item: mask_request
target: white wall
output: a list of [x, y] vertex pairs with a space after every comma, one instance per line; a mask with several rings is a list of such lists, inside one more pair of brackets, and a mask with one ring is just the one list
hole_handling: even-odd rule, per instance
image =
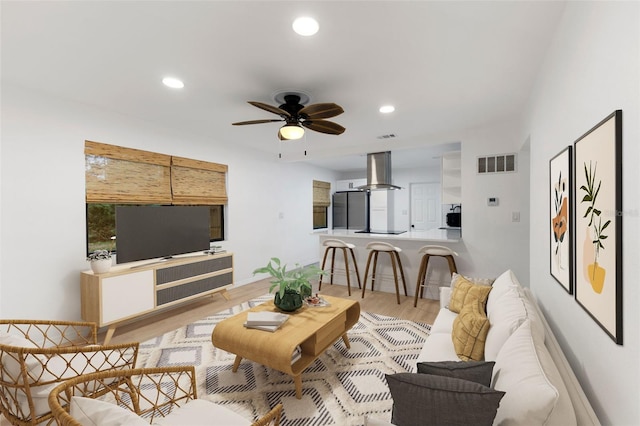
[[[469, 272], [482, 277], [495, 277], [508, 269], [512, 269], [523, 285], [528, 286], [529, 264], [529, 236], [528, 193], [529, 165], [528, 152], [524, 149], [525, 139], [522, 135], [519, 120], [510, 119], [503, 123], [467, 130], [457, 137], [462, 141], [462, 235], [464, 244], [469, 254]], [[481, 175], [477, 173], [477, 157], [505, 153], [517, 153], [517, 173], [497, 173]], [[500, 200], [498, 206], [487, 206], [488, 197], [496, 197]], [[520, 222], [512, 222], [512, 212], [520, 212]]]
[[[638, 303], [640, 298], [639, 274], [639, 185], [640, 91], [640, 2], [569, 2], [540, 74], [533, 94], [528, 121], [531, 144], [531, 230], [531, 286], [602, 424], [635, 425], [640, 424], [638, 397], [640, 393], [640, 351]], [[548, 161], [616, 109], [623, 110], [623, 277], [623, 346], [616, 345], [576, 302], [549, 274], [548, 207]]]
[[312, 180], [335, 181], [335, 172], [300, 164], [288, 163], [204, 137], [190, 135], [84, 105], [52, 98], [25, 90], [2, 85], [1, 229], [0, 314], [4, 318], [19, 317], [62, 319], [80, 319], [79, 273], [88, 267], [85, 261], [85, 226], [84, 143], [85, 139], [229, 165], [228, 180], [227, 240], [221, 245], [235, 254], [235, 283], [242, 284], [255, 280], [251, 271], [267, 263], [269, 257], [278, 256], [289, 264], [318, 262], [318, 237], [312, 234]]

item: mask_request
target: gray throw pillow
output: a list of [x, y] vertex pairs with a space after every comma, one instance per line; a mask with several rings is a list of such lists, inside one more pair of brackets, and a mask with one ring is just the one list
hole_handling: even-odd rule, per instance
[[505, 393], [470, 381], [447, 377], [427, 374], [407, 373], [399, 373], [385, 376], [393, 399], [392, 424], [399, 426], [430, 425], [446, 426], [469, 425], [480, 426], [485, 425], [489, 426], [493, 423], [500, 401]]
[[491, 361], [444, 361], [440, 362], [421, 362], [417, 363], [417, 373], [430, 374], [468, 380], [489, 387], [491, 386], [492, 374], [495, 362]]

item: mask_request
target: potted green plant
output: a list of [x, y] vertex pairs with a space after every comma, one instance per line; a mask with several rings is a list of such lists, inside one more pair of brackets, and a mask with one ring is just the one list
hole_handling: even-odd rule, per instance
[[284, 311], [294, 311], [301, 307], [305, 298], [311, 296], [312, 292], [311, 279], [326, 273], [316, 265], [310, 265], [303, 268], [300, 264], [296, 264], [296, 268], [288, 271], [286, 264], [282, 265], [279, 258], [274, 257], [270, 259], [269, 263], [264, 267], [254, 270], [254, 275], [260, 273], [267, 273], [273, 278], [269, 290], [271, 292], [277, 288], [274, 300], [274, 304], [280, 309]]
[[98, 274], [107, 272], [110, 270], [112, 263], [112, 256], [109, 251], [104, 249], [99, 249], [101, 250], [96, 250], [88, 255], [87, 259], [90, 263], [91, 268], [94, 273]]

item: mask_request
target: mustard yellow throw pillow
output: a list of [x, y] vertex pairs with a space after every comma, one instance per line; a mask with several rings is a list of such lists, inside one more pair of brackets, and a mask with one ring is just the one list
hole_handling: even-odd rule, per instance
[[449, 310], [455, 313], [460, 313], [465, 304], [477, 301], [481, 302], [483, 311], [485, 311], [486, 302], [490, 291], [491, 291], [492, 287], [487, 285], [480, 285], [474, 284], [462, 276], [458, 276], [458, 277], [452, 292], [449, 304]]
[[477, 300], [465, 304], [453, 323], [452, 338], [456, 353], [461, 360], [466, 361], [472, 360], [476, 361], [480, 361], [484, 360], [484, 350], [486, 338], [490, 326], [489, 321], [484, 312], [484, 306], [481, 301]]

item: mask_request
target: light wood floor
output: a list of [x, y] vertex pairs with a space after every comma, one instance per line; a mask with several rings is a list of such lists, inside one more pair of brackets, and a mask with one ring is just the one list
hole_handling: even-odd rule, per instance
[[[142, 342], [243, 302], [267, 293], [269, 288], [269, 278], [258, 282], [232, 288], [228, 292], [231, 300], [227, 300], [218, 294], [185, 304], [129, 323], [117, 328], [110, 343]], [[408, 320], [432, 324], [439, 310], [439, 302], [428, 299], [419, 299], [417, 307], [413, 308], [413, 296], [401, 296], [401, 303], [397, 304], [395, 293], [388, 293], [366, 289], [365, 298], [361, 298], [361, 290], [352, 288], [352, 295], [348, 295], [346, 286], [336, 284], [332, 285], [323, 283], [321, 294], [347, 298], [359, 301], [361, 306], [361, 310], [388, 316], [396, 317]], [[104, 335], [100, 335], [98, 341], [103, 341]], [[313, 288], [318, 288], [316, 283]]]

